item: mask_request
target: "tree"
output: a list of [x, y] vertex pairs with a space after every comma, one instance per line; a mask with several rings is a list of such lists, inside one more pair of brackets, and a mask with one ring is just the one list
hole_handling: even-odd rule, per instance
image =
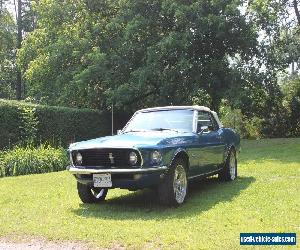
[[287, 78], [282, 81], [284, 81], [284, 85], [282, 85], [282, 87], [284, 95], [284, 103], [285, 107], [289, 110], [288, 115], [289, 113], [289, 119], [290, 131], [291, 135], [295, 136], [299, 136], [300, 134], [300, 77], [298, 76], [293, 75], [293, 76]]
[[262, 81], [262, 85], [266, 94], [264, 100], [263, 108], [265, 112], [258, 115], [264, 119], [263, 127], [264, 127], [266, 136], [284, 136], [289, 135], [290, 131], [294, 131], [295, 129], [292, 124], [298, 120], [291, 113], [293, 109], [284, 104], [286, 97], [284, 96], [286, 93], [281, 91], [279, 84], [282, 75], [287, 75], [286, 69], [291, 65], [292, 71], [292, 75], [296, 75], [297, 71], [295, 65], [299, 65], [300, 51], [299, 40], [300, 42], [300, 26], [297, 18], [298, 14], [298, 9], [297, 2], [292, 0], [255, 0], [248, 3], [248, 16], [257, 26], [261, 34], [260, 42], [258, 47], [261, 57], [257, 60], [261, 69], [260, 72], [264, 74]]
[[1, 37], [1, 52], [0, 65], [1, 69], [0, 73], [1, 77], [1, 92], [0, 97], [21, 99], [24, 94], [24, 85], [22, 82], [21, 72], [16, 62], [16, 58], [17, 50], [21, 48], [21, 45], [23, 37], [28, 32], [34, 30], [34, 21], [36, 18], [35, 14], [32, 10], [31, 5], [35, 0], [22, 0], [14, 1], [15, 8], [16, 14], [15, 20], [8, 10], [10, 0], [0, 0], [0, 13], [1, 23], [0, 27]]
[[298, 18], [299, 14], [297, 3], [297, 1], [291, 0], [255, 0], [253, 1], [249, 1], [248, 8], [248, 16], [258, 27], [261, 32], [260, 46], [262, 55], [266, 68], [271, 69], [273, 73], [284, 71], [289, 65], [297, 63], [299, 60], [300, 55], [299, 38], [300, 23]]
[[[17, 9], [17, 49], [19, 49], [21, 48], [22, 38], [22, 14], [21, 10], [22, 8], [22, 4], [21, 0], [18, 0]], [[19, 100], [21, 99], [22, 95], [22, 78], [20, 69], [17, 66], [16, 71], [17, 76], [16, 79], [16, 99]]]
[[[34, 29], [35, 23], [35, 14], [32, 9], [31, 6], [32, 3], [35, 3], [35, 0], [18, 0], [16, 6], [16, 1], [14, 2], [15, 4], [15, 9], [17, 9], [16, 22], [17, 20], [17, 50], [20, 50], [22, 45], [23, 37], [26, 33], [31, 31]], [[17, 65], [16, 72], [17, 76], [16, 87], [16, 99], [21, 100], [23, 95], [24, 97], [25, 87], [22, 78], [21, 70], [19, 66], [20, 65]]]
[[15, 33], [15, 25], [14, 21], [12, 17], [5, 7], [3, 2], [1, 2], [0, 17], [0, 98], [11, 98], [14, 92], [14, 88], [16, 81], [15, 73], [14, 73], [16, 65], [15, 60], [15, 48], [16, 44]]
[[293, 0], [293, 5], [296, 17], [297, 17], [298, 24], [300, 27], [300, 16], [298, 6], [297, 0]]
[[219, 1], [182, 1], [158, 0], [144, 1], [140, 0], [122, 1], [113, 0], [107, 1], [60, 1], [56, 0], [46, 1], [41, 0], [35, 7], [38, 17], [37, 28], [26, 37], [18, 58], [28, 85], [28, 93], [39, 100], [43, 100], [47, 103], [56, 104], [107, 108], [113, 103], [118, 107], [134, 110], [138, 107], [146, 106], [191, 103], [200, 91], [208, 94], [211, 108], [218, 110], [221, 99], [233, 82], [233, 70], [230, 65], [230, 58], [240, 57], [245, 60], [254, 56], [257, 34], [254, 25], [242, 15], [239, 9], [242, 2], [233, 0]]

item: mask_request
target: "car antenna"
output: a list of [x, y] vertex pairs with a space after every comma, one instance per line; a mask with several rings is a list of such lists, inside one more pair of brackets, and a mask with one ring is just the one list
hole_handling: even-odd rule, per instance
[[114, 116], [113, 118], [114, 114], [114, 106], [112, 101], [112, 110], [111, 123], [112, 123], [111, 130], [112, 135], [114, 135], [113, 132], [114, 126], [113, 124], [114, 120]]

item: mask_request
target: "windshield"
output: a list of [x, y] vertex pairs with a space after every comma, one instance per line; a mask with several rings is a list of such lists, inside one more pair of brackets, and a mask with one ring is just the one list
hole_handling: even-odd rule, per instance
[[124, 133], [129, 132], [139, 132], [152, 130], [154, 131], [158, 131], [171, 130], [181, 132], [193, 132], [193, 118], [194, 110], [166, 110], [164, 111], [142, 112], [136, 114], [125, 128]]

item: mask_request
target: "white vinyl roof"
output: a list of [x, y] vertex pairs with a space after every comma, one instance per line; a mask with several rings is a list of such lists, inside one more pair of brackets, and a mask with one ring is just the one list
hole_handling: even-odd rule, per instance
[[170, 110], [187, 109], [191, 109], [200, 111], [204, 111], [211, 112], [211, 111], [208, 107], [195, 105], [193, 106], [172, 106], [156, 107], [150, 108], [138, 110], [137, 112], [148, 112], [162, 110]]

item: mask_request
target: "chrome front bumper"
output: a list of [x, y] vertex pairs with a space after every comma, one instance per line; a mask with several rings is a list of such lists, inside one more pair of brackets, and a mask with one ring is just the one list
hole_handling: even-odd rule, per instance
[[120, 174], [125, 173], [123, 174], [128, 174], [133, 173], [131, 174], [145, 173], [162, 172], [167, 170], [168, 168], [167, 166], [163, 166], [147, 168], [127, 169], [100, 169], [96, 168], [88, 169], [80, 167], [72, 166], [70, 166], [66, 168], [68, 169], [70, 173], [75, 174], [88, 174], [107, 173], [116, 173]]

